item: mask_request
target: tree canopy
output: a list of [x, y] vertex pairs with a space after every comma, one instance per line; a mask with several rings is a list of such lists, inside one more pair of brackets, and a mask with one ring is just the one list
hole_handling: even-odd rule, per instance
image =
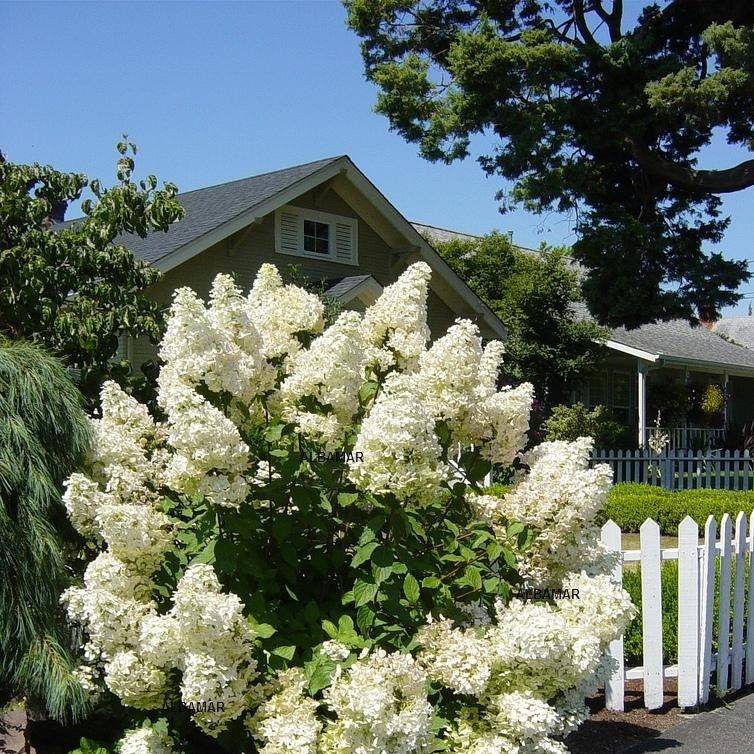
[[[161, 315], [157, 305], [140, 295], [160, 274], [134, 258], [131, 252], [117, 241], [120, 234], [133, 233], [143, 237], [150, 232], [168, 229], [184, 212], [175, 197], [178, 189], [168, 182], [159, 189], [157, 178], [152, 175], [137, 183], [132, 179], [136, 146], [124, 140], [118, 144], [117, 184], [110, 189], [80, 173], [63, 173], [49, 166], [13, 164], [0, 155], [0, 334], [10, 339], [24, 339], [43, 345], [70, 366], [80, 369], [84, 387], [90, 382], [95, 390], [103, 374], [110, 372], [112, 360], [117, 351], [119, 334], [159, 338]], [[62, 224], [67, 204], [79, 199], [87, 187], [92, 195], [81, 202], [82, 219]]]
[[368, 78], [379, 87], [377, 110], [388, 117], [392, 128], [419, 147], [423, 158], [450, 161], [468, 156], [472, 137], [482, 132], [493, 135], [494, 147], [479, 159], [484, 171], [515, 182], [509, 194], [499, 193], [503, 210], [517, 203], [537, 212], [553, 210], [572, 213], [577, 239], [572, 252], [588, 271], [582, 288], [593, 312], [604, 324], [635, 326], [659, 318], [714, 314], [720, 307], [737, 302], [736, 287], [749, 277], [744, 262], [727, 260], [704, 247], [721, 240], [729, 220], [721, 215], [719, 194], [741, 190], [754, 185], [754, 159], [745, 159], [724, 169], [701, 169], [699, 152], [720, 132], [744, 155], [754, 147], [754, 5], [750, 0], [684, 0], [647, 4], [634, 20], [626, 17], [622, 0], [549, 0], [345, 0], [351, 28], [363, 38], [362, 49]]
[[576, 305], [583, 301], [577, 273], [563, 248], [545, 249], [538, 253], [522, 251], [513, 246], [507, 237], [497, 232], [475, 240], [459, 239], [443, 242], [432, 241], [435, 247], [452, 268], [488, 303], [507, 328], [505, 371], [515, 379], [533, 383], [537, 399], [547, 408], [566, 400], [568, 389], [599, 363], [605, 331], [590, 319], [583, 316]]

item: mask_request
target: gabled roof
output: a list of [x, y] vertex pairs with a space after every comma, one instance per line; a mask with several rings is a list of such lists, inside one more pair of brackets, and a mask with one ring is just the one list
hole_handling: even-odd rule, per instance
[[754, 351], [730, 342], [701, 325], [692, 325], [686, 320], [677, 319], [671, 321], [651, 323], [632, 330], [620, 327], [613, 330], [608, 342], [609, 347], [652, 361], [660, 361], [667, 364], [694, 367], [718, 367], [727, 371], [754, 374]]
[[326, 295], [333, 298], [339, 298], [346, 295], [355, 288], [370, 279], [375, 280], [371, 275], [359, 275], [355, 276], [349, 276], [342, 278], [329, 281], [330, 285], [325, 292]]
[[506, 338], [506, 328], [487, 305], [447, 264], [425, 239], [357, 167], [346, 154], [180, 194], [176, 197], [186, 211], [185, 217], [164, 233], [152, 233], [143, 239], [134, 235], [121, 236], [117, 240], [132, 251], [136, 257], [166, 272], [253, 223], [299, 196], [330, 180], [343, 175], [363, 199], [362, 207], [355, 207], [356, 211], [368, 210], [370, 216], [379, 217], [394, 237], [401, 239], [399, 253], [416, 254], [431, 266], [436, 279], [485, 322], [497, 338]]
[[117, 239], [144, 261], [154, 264], [178, 249], [231, 220], [338, 160], [338, 156], [312, 162], [180, 194], [176, 197], [185, 210], [185, 217], [164, 233], [151, 233], [145, 238], [133, 235]]
[[382, 293], [384, 287], [371, 275], [358, 275], [327, 281], [329, 286], [325, 291], [326, 296], [338, 300], [343, 304], [347, 304], [357, 299], [366, 305], [372, 304]]

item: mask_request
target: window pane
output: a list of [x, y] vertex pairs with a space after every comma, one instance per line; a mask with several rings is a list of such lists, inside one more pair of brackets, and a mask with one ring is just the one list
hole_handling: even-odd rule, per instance
[[589, 407], [593, 408], [597, 405], [604, 405], [606, 397], [605, 394], [605, 387], [606, 373], [602, 372], [591, 376], [588, 381], [589, 391]]
[[309, 220], [304, 220], [304, 250], [308, 252], [322, 254], [329, 254], [329, 232], [330, 228], [328, 224]]
[[630, 376], [625, 373], [616, 373], [613, 374], [613, 406], [615, 409], [620, 408], [628, 408], [630, 404]]

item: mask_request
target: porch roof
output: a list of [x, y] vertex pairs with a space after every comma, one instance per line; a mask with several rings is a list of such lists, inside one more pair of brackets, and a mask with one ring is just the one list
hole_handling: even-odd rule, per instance
[[729, 341], [701, 325], [692, 325], [686, 320], [676, 320], [648, 324], [632, 330], [621, 327], [613, 330], [607, 344], [611, 348], [651, 362], [657, 362], [671, 366], [685, 366], [697, 370], [721, 372], [754, 377], [754, 351]]

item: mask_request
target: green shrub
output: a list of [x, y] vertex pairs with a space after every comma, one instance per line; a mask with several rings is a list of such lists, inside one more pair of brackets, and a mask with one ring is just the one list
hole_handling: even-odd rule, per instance
[[506, 484], [496, 483], [491, 485], [484, 490], [485, 494], [493, 495], [498, 497], [502, 497], [504, 495], [511, 489], [511, 485]]
[[[663, 563], [661, 571], [662, 611], [662, 631], [664, 664], [668, 665], [677, 662], [677, 627], [678, 605], [678, 561], [668, 561]], [[642, 633], [641, 571], [637, 569], [624, 571], [623, 584], [637, 609], [637, 615], [624, 633], [624, 654], [626, 667], [642, 666], [643, 648]]]
[[594, 437], [595, 447], [602, 448], [620, 448], [629, 447], [633, 440], [629, 428], [617, 421], [604, 406], [598, 405], [591, 411], [581, 403], [576, 403], [571, 406], [563, 405], [555, 406], [545, 424], [546, 440], [560, 440], [573, 441], [580, 437]]
[[606, 505], [599, 515], [600, 524], [609, 519], [616, 522], [624, 532], [638, 532], [641, 525], [648, 517], [658, 522], [662, 533], [666, 535], [677, 535], [677, 526], [688, 515], [695, 519], [702, 529], [708, 516], [713, 515], [719, 522], [725, 512], [734, 517], [741, 510], [749, 514], [754, 508], [754, 492], [701, 489], [674, 492], [644, 484], [632, 483], [616, 484], [611, 490]]
[[[678, 561], [664, 561], [661, 568], [661, 584], [663, 659], [665, 665], [675, 664], [678, 659], [677, 630], [678, 624]], [[624, 633], [624, 657], [627, 668], [643, 665], [641, 582], [641, 572], [639, 568], [625, 570], [623, 576], [623, 585], [637, 609], [637, 615]], [[718, 652], [719, 644], [720, 567], [719, 558], [716, 565], [713, 607], [713, 630], [712, 653]], [[736, 565], [733, 559], [731, 566], [729, 601], [730, 617], [729, 630], [732, 630], [734, 607], [733, 601], [736, 576]], [[748, 569], [744, 571], [745, 593], [748, 593], [749, 585]]]

